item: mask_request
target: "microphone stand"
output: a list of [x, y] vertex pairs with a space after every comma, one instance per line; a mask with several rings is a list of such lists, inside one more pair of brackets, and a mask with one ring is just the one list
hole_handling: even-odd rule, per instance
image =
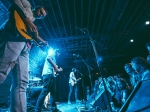
[[[90, 40], [90, 41], [92, 45], [96, 58], [96, 63], [97, 61], [98, 68], [100, 72], [100, 74], [102, 74], [102, 72], [99, 60], [98, 61], [98, 56], [95, 45], [94, 41], [90, 35], [89, 36], [89, 32], [86, 28], [87, 33], [84, 31], [85, 30], [77, 27], [76, 29], [78, 29], [82, 32], [91, 39]], [[102, 79], [102, 81], [104, 85], [104, 89], [106, 92], [107, 99], [109, 103], [110, 112], [112, 112], [112, 109], [110, 104], [110, 100], [108, 95], [108, 91], [107, 91], [105, 82], [103, 76], [104, 75], [101, 75]]]
[[[84, 75], [78, 70], [77, 72], [81, 75], [82, 79], [82, 86], [83, 90], [82, 91], [84, 96], [83, 96], [86, 101], [85, 90], [84, 81], [83, 77]], [[86, 102], [85, 100], [84, 104], [84, 108], [87, 109]]]
[[[90, 79], [90, 83], [91, 89], [90, 93], [93, 93], [91, 92], [92, 90], [92, 80], [91, 79], [90, 70], [93, 70], [83, 59], [80, 55], [76, 56], [79, 57], [83, 63], [87, 66], [88, 70], [89, 77]], [[83, 83], [84, 83], [84, 80], [82, 80], [83, 82], [82, 83], [83, 89], [84, 99], [85, 97], [85, 91]], [[87, 110], [88, 108], [86, 104], [88, 104], [86, 102], [88, 101], [85, 101], [84, 105], [84, 109]], [[78, 74], [79, 73], [82, 75], [80, 76], [85, 76], [79, 72], [78, 70]], [[82, 77], [82, 78], [83, 78], [84, 77]]]
[[83, 91], [82, 90], [83, 94], [84, 100], [85, 98], [84, 86], [84, 78], [83, 77], [84, 75], [78, 70], [77, 72], [80, 74], [82, 78], [81, 77], [82, 81], [82, 85]]
[[[83, 63], [87, 66], [88, 70], [89, 78], [90, 78], [90, 82], [91, 90], [92, 91], [92, 87], [93, 87], [91, 78], [90, 71], [91, 70], [93, 70], [83, 59], [79, 54], [78, 58], [79, 57]], [[93, 92], [90, 92], [90, 94], [91, 93]]]

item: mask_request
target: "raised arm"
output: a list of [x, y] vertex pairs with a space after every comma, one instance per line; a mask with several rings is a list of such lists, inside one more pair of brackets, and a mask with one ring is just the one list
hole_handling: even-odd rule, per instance
[[52, 65], [56, 72], [61, 72], [62, 70], [62, 68], [59, 69], [55, 62], [53, 61], [52, 57], [48, 56], [47, 58], [48, 62]]

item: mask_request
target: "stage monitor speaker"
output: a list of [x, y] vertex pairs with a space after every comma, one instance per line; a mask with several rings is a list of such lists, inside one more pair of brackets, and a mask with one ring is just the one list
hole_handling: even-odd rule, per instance
[[99, 107], [104, 110], [106, 110], [107, 109], [109, 105], [108, 99], [108, 97], [111, 102], [111, 96], [109, 92], [107, 90], [108, 96], [107, 98], [106, 92], [103, 88], [99, 93], [95, 95], [93, 94], [90, 96], [87, 102], [88, 103], [89, 103], [94, 107]]
[[150, 80], [147, 80], [143, 81], [139, 82], [139, 83], [136, 87], [132, 92], [126, 102], [122, 107], [120, 110], [120, 112], [150, 112]]

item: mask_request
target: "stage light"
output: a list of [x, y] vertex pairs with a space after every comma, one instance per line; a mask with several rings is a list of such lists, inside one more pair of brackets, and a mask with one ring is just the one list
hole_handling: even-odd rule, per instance
[[146, 21], [145, 24], [148, 25], [150, 24], [150, 21]]
[[130, 42], [133, 42], [135, 40], [131, 39]]
[[103, 61], [102, 57], [98, 57], [98, 61], [102, 62]]
[[51, 47], [48, 51], [49, 56], [50, 55], [53, 55], [54, 53], [54, 51]]

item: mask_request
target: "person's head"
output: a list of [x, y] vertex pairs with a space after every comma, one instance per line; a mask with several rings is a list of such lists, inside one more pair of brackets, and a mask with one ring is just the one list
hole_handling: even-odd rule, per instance
[[150, 55], [150, 43], [149, 41], [146, 45], [147, 49], [149, 52]]
[[134, 70], [139, 71], [142, 69], [144, 70], [149, 69], [150, 69], [150, 65], [147, 60], [141, 57], [136, 57], [131, 60], [132, 66]]
[[72, 68], [72, 72], [76, 72], [76, 68]]
[[116, 83], [119, 89], [122, 90], [126, 88], [126, 82], [122, 79], [120, 79], [116, 81]]
[[130, 74], [134, 71], [132, 67], [132, 64], [130, 63], [128, 63], [124, 65], [124, 68], [127, 73]]
[[101, 82], [102, 81], [102, 77], [98, 77], [99, 82]]
[[119, 79], [120, 77], [119, 78], [117, 73], [116, 75], [113, 76], [113, 78], [115, 81]]
[[148, 55], [147, 58], [148, 63], [150, 64], [150, 55]]
[[33, 11], [34, 18], [37, 19], [43, 19], [47, 14], [47, 12], [44, 7], [40, 6], [36, 6], [32, 11]]
[[55, 52], [55, 56], [57, 56], [57, 58], [60, 54], [60, 50], [59, 49], [55, 49], [54, 52]]

